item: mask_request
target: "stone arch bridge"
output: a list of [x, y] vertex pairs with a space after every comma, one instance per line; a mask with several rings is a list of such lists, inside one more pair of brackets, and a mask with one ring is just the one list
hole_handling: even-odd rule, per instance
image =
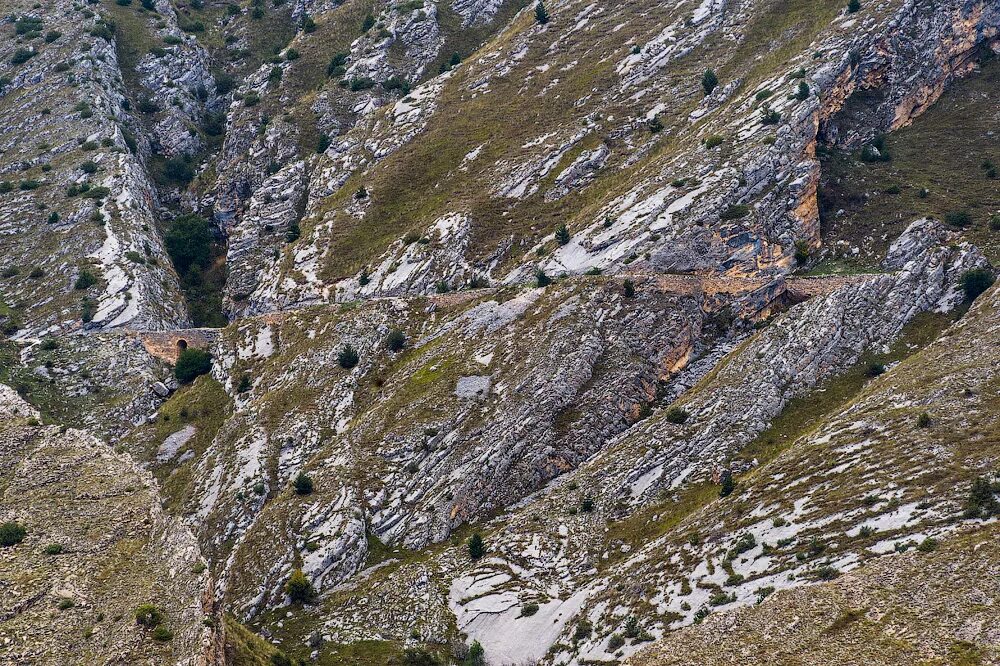
[[172, 364], [175, 364], [181, 352], [186, 349], [191, 348], [206, 349], [219, 337], [221, 329], [213, 328], [193, 328], [183, 329], [139, 332], [137, 335], [147, 352], [151, 355]]

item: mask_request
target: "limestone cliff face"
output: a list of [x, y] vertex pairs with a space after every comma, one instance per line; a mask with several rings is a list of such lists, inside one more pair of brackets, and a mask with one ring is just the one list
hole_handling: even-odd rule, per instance
[[[405, 196], [406, 183], [392, 182], [409, 158], [392, 156], [402, 148], [417, 153], [433, 140], [436, 119], [507, 83], [530, 91], [539, 72], [554, 66], [570, 72], [582, 66], [580, 58], [539, 63], [532, 50], [540, 43], [561, 44], [563, 26], [527, 29], [520, 20], [476, 62], [462, 65], [444, 85], [412, 93], [394, 106], [356, 105], [377, 120], [335, 129], [344, 136], [334, 153], [319, 161], [302, 221], [303, 236], [267, 268], [267, 278], [247, 298], [247, 312], [372, 295], [425, 294], [477, 278], [514, 283], [530, 280], [537, 266], [551, 274], [578, 274], [594, 268], [617, 272], [640, 264], [667, 271], [724, 271], [734, 275], [793, 270], [796, 244], [815, 251], [821, 245], [816, 197], [819, 169], [814, 155], [817, 141], [825, 145], [855, 145], [903, 125], [922, 112], [953, 79], [969, 72], [974, 60], [994, 40], [1000, 19], [992, 3], [953, 2], [942, 5], [892, 3], [875, 11], [836, 15], [782, 63], [785, 70], [732, 81], [693, 107], [693, 90], [661, 77], [674, 59], [693, 50], [717, 33], [736, 34], [764, 7], [712, 8], [686, 28], [673, 25], [660, 35], [609, 36], [581, 58], [618, 58], [617, 49], [633, 49], [610, 76], [614, 85], [595, 88], [567, 113], [545, 126], [520, 123], [521, 142], [510, 146], [506, 137], [484, 137], [455, 150], [432, 187], [449, 191], [446, 204], [407, 218], [395, 236], [380, 229], [378, 245], [359, 237], [370, 253], [360, 261], [339, 256], [356, 252], [336, 239], [401, 203], [380, 200], [382, 196]], [[498, 235], [482, 231], [493, 223], [482, 210], [494, 210], [513, 219], [523, 210], [603, 186], [603, 201], [597, 207], [570, 197], [560, 213], [573, 237], [560, 247], [539, 227]], [[592, 31], [612, 17], [570, 3], [560, 11], [577, 16]], [[740, 69], [740, 50], [725, 47], [704, 65]], [[575, 94], [570, 75], [538, 86], [537, 95]], [[654, 117], [671, 141], [670, 150], [657, 150], [648, 128]], [[401, 104], [420, 113], [413, 133], [398, 126]], [[358, 66], [377, 80], [377, 58], [363, 58], [346, 70], [348, 79]], [[646, 108], [614, 114], [638, 93]], [[391, 134], [406, 138], [390, 152], [378, 149]], [[452, 179], [478, 191], [450, 189]], [[355, 197], [363, 186], [371, 198]]]
[[[223, 2], [162, 0], [80, 3], [13, 1], [0, 23], [0, 363], [0, 521], [23, 524], [27, 535], [1, 548], [0, 662], [205, 665], [283, 663], [275, 648], [319, 664], [394, 659], [406, 648], [426, 650], [441, 662], [464, 662], [467, 642], [480, 641], [491, 664], [673, 663], [698, 654], [731, 627], [755, 647], [786, 636], [794, 657], [845, 654], [843, 642], [812, 654], [814, 632], [787, 625], [800, 609], [842, 610], [847, 594], [866, 596], [876, 625], [921, 557], [896, 553], [955, 539], [927, 565], [965, 591], [972, 578], [954, 573], [958, 553], [985, 548], [995, 493], [997, 293], [988, 290], [998, 252], [992, 128], [952, 163], [905, 181], [875, 137], [914, 124], [957, 79], [977, 72], [997, 45], [1000, 6], [980, 0], [863, 2], [858, 10], [815, 0], [630, 2], [482, 0]], [[832, 239], [824, 167], [850, 150], [867, 165], [858, 199], [899, 197], [891, 215]], [[943, 654], [954, 624], [921, 612], [899, 634], [932, 628], [918, 648], [874, 654], [872, 660]], [[186, 348], [209, 351], [212, 368], [193, 380], [174, 368]], [[976, 624], [960, 629], [969, 641], [996, 643], [989, 619], [970, 607]], [[209, 219], [208, 235], [166, 234], [185, 213]], [[215, 329], [190, 329], [204, 307], [229, 324]], [[300, 569], [315, 592], [290, 598], [287, 582]], [[855, 237], [885, 251], [869, 263], [852, 250]], [[154, 604], [160, 622], [135, 622], [138, 607]], [[970, 517], [966, 504], [974, 486], [985, 509]], [[485, 553], [469, 547], [473, 531], [485, 538]], [[208, 256], [186, 271], [184, 253]], [[268, 639], [254, 642], [239, 621]]]
[[[4, 151], [0, 178], [8, 187], [0, 197], [0, 222], [3, 226], [4, 250], [0, 259], [8, 277], [1, 287], [8, 326], [26, 336], [46, 329], [66, 331], [82, 328], [165, 328], [183, 324], [187, 317], [175, 276], [156, 228], [158, 198], [134, 141], [136, 126], [126, 107], [125, 90], [112, 32], [98, 15], [82, 16], [71, 2], [57, 2], [50, 12], [33, 11], [30, 3], [14, 3], [8, 10], [39, 19], [39, 30], [58, 37], [48, 44], [39, 36], [29, 48], [12, 39], [5, 39], [0, 49], [6, 82], [0, 91], [0, 110], [5, 120], [0, 131], [0, 143]], [[15, 67], [10, 62], [19, 49], [35, 54]], [[14, 32], [17, 26], [8, 21], [2, 30]]]

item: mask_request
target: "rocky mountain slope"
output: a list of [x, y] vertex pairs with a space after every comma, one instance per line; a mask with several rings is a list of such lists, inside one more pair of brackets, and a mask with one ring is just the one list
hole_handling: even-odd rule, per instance
[[1000, 4], [986, 0], [819, 2], [815, 0], [597, 3], [581, 0], [248, 0], [9, 0], [0, 26], [0, 314], [0, 566], [0, 662], [16, 664], [482, 664], [991, 663], [997, 660], [995, 540], [1000, 292], [992, 286], [1000, 229], [995, 103]]

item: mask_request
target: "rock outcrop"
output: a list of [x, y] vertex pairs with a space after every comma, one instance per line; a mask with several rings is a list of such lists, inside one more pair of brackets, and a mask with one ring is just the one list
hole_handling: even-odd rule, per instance
[[0, 659], [8, 663], [71, 664], [119, 663], [221, 666], [225, 663], [219, 613], [214, 600], [212, 579], [193, 536], [176, 517], [167, 515], [160, 506], [156, 482], [129, 458], [82, 431], [38, 424], [38, 413], [4, 385], [0, 391], [0, 523], [23, 527], [21, 539], [10, 539], [7, 531], [0, 547], [0, 576], [5, 591], [0, 606]]

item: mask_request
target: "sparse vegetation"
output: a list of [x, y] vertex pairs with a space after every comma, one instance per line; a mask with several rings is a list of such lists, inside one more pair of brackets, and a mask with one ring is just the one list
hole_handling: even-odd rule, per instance
[[25, 527], [19, 523], [11, 521], [0, 524], [0, 547], [12, 547], [22, 542], [27, 537], [27, 531]]

